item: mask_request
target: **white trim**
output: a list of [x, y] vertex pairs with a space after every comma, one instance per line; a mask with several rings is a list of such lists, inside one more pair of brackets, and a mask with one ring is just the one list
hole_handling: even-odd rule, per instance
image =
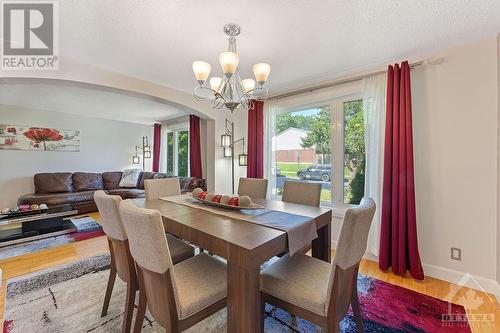
[[[179, 132], [186, 131], [188, 132], [188, 159], [187, 168], [188, 166], [187, 175], [189, 178], [190, 174], [190, 162], [189, 164], [190, 156], [190, 148], [189, 131], [189, 127], [184, 123], [176, 124], [168, 126], [165, 131], [165, 159], [169, 158], [168, 157], [168, 146], [167, 142], [166, 137], [168, 133], [173, 133], [173, 159], [174, 157], [173, 165], [173, 169], [172, 171], [175, 176], [179, 176], [178, 163], [178, 157], [179, 159], [178, 151], [179, 137], [178, 139]], [[165, 165], [168, 166], [168, 162], [166, 162]], [[167, 168], [166, 169], [168, 172]]]
[[[425, 272], [427, 276], [446, 281], [452, 283], [457, 284], [467, 273], [438, 266], [430, 264], [423, 263], [422, 265]], [[496, 280], [484, 277], [471, 274], [472, 278], [478, 283], [483, 290], [496, 296], [500, 298], [500, 287]], [[478, 289], [473, 280], [467, 280], [463, 285], [470, 288], [474, 289]]]
[[[438, 279], [457, 285], [462, 285], [469, 288], [481, 291], [484, 291], [496, 296], [497, 299], [500, 303], [500, 286], [496, 280], [463, 272], [431, 264], [422, 263], [423, 269], [426, 277]], [[378, 262], [378, 257], [375, 257], [372, 253], [366, 252], [363, 258], [371, 261]], [[331, 240], [331, 248], [336, 250], [337, 240]], [[463, 277], [467, 275], [468, 274], [473, 278], [463, 282]], [[477, 287], [479, 283], [480, 288]], [[464, 284], [458, 284], [462, 282]], [[480, 290], [481, 287], [483, 290]]]

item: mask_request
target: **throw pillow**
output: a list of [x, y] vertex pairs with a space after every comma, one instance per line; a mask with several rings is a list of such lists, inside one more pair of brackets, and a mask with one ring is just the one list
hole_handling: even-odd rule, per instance
[[133, 188], [137, 187], [138, 180], [141, 173], [141, 169], [127, 169], [123, 171], [119, 186], [123, 188]]

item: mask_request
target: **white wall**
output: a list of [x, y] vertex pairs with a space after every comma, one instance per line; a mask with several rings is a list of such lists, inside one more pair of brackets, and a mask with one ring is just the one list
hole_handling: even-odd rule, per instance
[[[481, 284], [489, 284], [496, 280], [497, 201], [497, 42], [495, 37], [475, 43], [454, 48], [430, 55], [427, 59], [444, 59], [443, 64], [427, 65], [412, 71], [412, 89], [414, 128], [414, 143], [417, 219], [420, 251], [425, 273], [429, 275], [452, 280], [467, 272], [476, 277]], [[450, 247], [462, 248], [462, 261], [450, 260]]]
[[[247, 141], [248, 112], [244, 110], [236, 110], [232, 114], [229, 110], [214, 110], [215, 125], [214, 130], [215, 142], [214, 146], [215, 160], [215, 185], [213, 189], [216, 193], [231, 193], [231, 158], [223, 158], [223, 150], [220, 145], [220, 137], [225, 131], [225, 119], [235, 123], [235, 140], [237, 140], [244, 136], [246, 143], [245, 151], [248, 148]], [[242, 151], [243, 147], [241, 141], [235, 145], [235, 192], [237, 191], [238, 185], [238, 181], [240, 177], [246, 177], [246, 167], [242, 167], [238, 166], [238, 156]]]
[[497, 259], [497, 282], [500, 286], [500, 175], [500, 137], [500, 33], [497, 37], [497, 109], [498, 107], [497, 116], [497, 172], [497, 249], [496, 253]]
[[[0, 123], [4, 124], [37, 126], [79, 130], [81, 135], [81, 143], [80, 152], [56, 152], [34, 151], [0, 150], [0, 207], [11, 207], [16, 205], [17, 199], [20, 195], [33, 192], [33, 175], [40, 172], [75, 171], [93, 172], [114, 171], [143, 166], [130, 164], [135, 151], [134, 146], [142, 144], [142, 136], [148, 136], [152, 138], [152, 126], [79, 116], [62, 113], [22, 108], [4, 105], [0, 105]], [[146, 170], [150, 170], [150, 164], [151, 160], [147, 160]]]

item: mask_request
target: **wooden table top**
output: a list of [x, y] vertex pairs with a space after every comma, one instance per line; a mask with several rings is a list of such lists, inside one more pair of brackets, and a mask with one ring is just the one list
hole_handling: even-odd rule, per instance
[[[284, 237], [286, 240], [286, 232], [257, 224], [232, 218], [187, 206], [166, 201], [161, 199], [155, 200], [133, 199], [137, 204], [150, 209], [159, 210], [163, 217], [173, 222], [181, 224], [186, 227], [192, 228], [198, 231], [248, 250], [252, 250], [261, 246], [274, 239]], [[254, 201], [269, 209], [304, 216], [310, 217], [315, 219], [332, 210], [264, 199]], [[324, 224], [325, 219], [321, 219], [322, 224]], [[317, 225], [318, 230], [322, 225]]]

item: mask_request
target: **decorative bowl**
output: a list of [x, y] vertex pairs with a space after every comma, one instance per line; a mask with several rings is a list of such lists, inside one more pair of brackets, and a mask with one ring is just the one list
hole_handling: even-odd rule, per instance
[[234, 210], [240, 210], [247, 209], [254, 210], [259, 209], [263, 209], [266, 208], [262, 206], [253, 202], [251, 202], [250, 206], [239, 206], [224, 204], [198, 198], [192, 195], [192, 193], [188, 193], [191, 197], [205, 204], [216, 207]]

